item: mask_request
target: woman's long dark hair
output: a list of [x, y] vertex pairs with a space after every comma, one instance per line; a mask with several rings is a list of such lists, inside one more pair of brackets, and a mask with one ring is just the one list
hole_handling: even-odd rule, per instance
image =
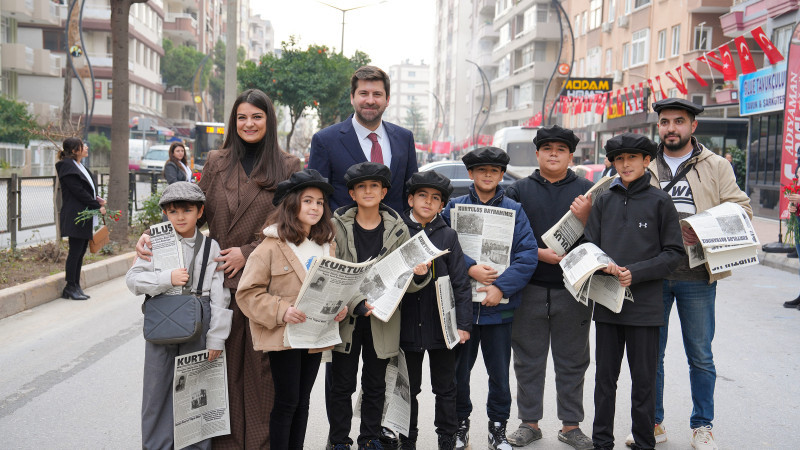
[[257, 89], [250, 89], [241, 93], [237, 98], [230, 113], [223, 148], [230, 149], [231, 155], [228, 168], [228, 176], [235, 176], [239, 164], [246, 151], [245, 142], [238, 134], [237, 125], [237, 109], [243, 103], [248, 103], [263, 111], [266, 115], [266, 132], [264, 137], [258, 144], [258, 156], [255, 161], [251, 178], [263, 188], [274, 190], [278, 183], [288, 178], [290, 171], [284, 162], [285, 153], [281, 149], [278, 143], [276, 114], [272, 101], [264, 92]]
[[279, 238], [284, 241], [299, 245], [307, 238], [313, 241], [319, 245], [333, 241], [335, 233], [332, 220], [332, 214], [329, 206], [327, 197], [323, 196], [324, 200], [323, 214], [319, 221], [311, 227], [310, 233], [307, 237], [298, 216], [301, 206], [300, 202], [301, 196], [305, 189], [298, 189], [287, 194], [283, 200], [273, 212], [269, 216], [262, 229], [272, 224], [276, 224]]
[[[170, 145], [169, 152], [169, 161], [173, 162], [176, 166], [180, 167], [177, 163], [181, 162], [188, 167], [187, 151], [185, 145], [180, 142], [174, 142]], [[174, 154], [175, 149], [180, 146], [184, 149], [184, 155], [182, 159], [177, 159]]]
[[64, 140], [62, 144], [62, 148], [58, 154], [58, 159], [62, 160], [66, 158], [76, 159], [75, 154], [80, 152], [83, 148], [83, 143], [81, 139], [74, 137], [69, 137]]

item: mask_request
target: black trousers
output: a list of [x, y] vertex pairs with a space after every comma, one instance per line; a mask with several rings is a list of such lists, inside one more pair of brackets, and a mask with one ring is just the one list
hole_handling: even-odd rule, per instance
[[369, 317], [358, 317], [353, 333], [350, 354], [332, 351], [331, 374], [331, 387], [327, 405], [327, 412], [330, 428], [328, 441], [332, 444], [353, 444], [349, 436], [353, 412], [352, 397], [356, 389], [360, 355], [363, 363], [361, 381], [361, 386], [363, 391], [360, 416], [361, 422], [358, 444], [365, 444], [370, 440], [379, 439], [381, 431], [381, 421], [385, 398], [385, 374], [389, 359], [379, 359], [375, 353]]
[[[432, 391], [435, 396], [435, 409], [434, 424], [438, 435], [452, 436], [456, 433], [458, 426], [456, 410], [455, 356], [455, 350], [446, 349], [427, 349], [430, 369]], [[421, 392], [422, 374], [422, 368], [424, 352], [406, 351], [405, 356], [408, 371], [411, 397], [411, 409], [409, 439], [416, 442], [418, 435], [418, 403], [417, 396]]]
[[632, 448], [651, 449], [655, 447], [654, 427], [655, 423], [655, 388], [657, 361], [659, 346], [659, 327], [618, 325], [596, 322], [596, 375], [594, 396], [595, 412], [592, 437], [595, 449], [611, 449], [614, 445], [614, 424], [616, 389], [623, 355], [626, 351], [631, 377], [631, 408], [632, 432], [635, 442]]
[[68, 286], [79, 286], [81, 269], [84, 256], [88, 247], [89, 240], [72, 237], [68, 237], [68, 252], [65, 267], [65, 279]]
[[270, 447], [277, 450], [282, 449], [302, 449], [304, 445], [309, 413], [310, 395], [318, 372], [321, 359], [321, 353], [310, 354], [306, 349], [291, 349], [293, 350], [273, 351], [268, 353], [275, 391], [275, 398], [270, 417]]

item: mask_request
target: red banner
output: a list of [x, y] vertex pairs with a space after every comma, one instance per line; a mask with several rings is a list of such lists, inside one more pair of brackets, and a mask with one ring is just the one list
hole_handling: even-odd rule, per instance
[[747, 74], [754, 72], [757, 70], [750, 51], [747, 45], [746, 40], [744, 36], [739, 36], [734, 40], [739, 58], [740, 66], [742, 73]]
[[761, 48], [769, 60], [771, 64], [775, 64], [783, 60], [784, 58], [780, 53], [778, 49], [776, 49], [773, 43], [769, 40], [761, 27], [759, 26], [752, 30], [751, 33], [757, 43]]
[[[783, 141], [781, 149], [781, 186], [786, 186], [793, 183], [794, 173], [797, 163], [798, 148], [800, 148], [800, 28], [796, 25], [793, 31], [787, 56], [787, 63], [786, 82], [783, 137]], [[779, 214], [781, 218], [788, 218], [788, 199], [781, 194]], [[795, 55], [794, 59], [790, 55]]]
[[431, 142], [431, 152], [439, 154], [449, 154], [451, 151], [451, 142], [436, 141]]

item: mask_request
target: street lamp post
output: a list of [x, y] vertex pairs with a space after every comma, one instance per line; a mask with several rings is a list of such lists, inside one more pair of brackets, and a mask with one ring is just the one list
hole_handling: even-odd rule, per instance
[[[436, 112], [436, 121], [435, 123], [433, 137], [438, 138], [443, 130], [443, 124], [445, 112], [444, 113], [444, 108], [437, 95], [432, 91], [427, 91], [432, 95], [435, 100], [437, 105]], [[441, 111], [441, 116], [439, 115]]]
[[342, 26], [341, 37], [340, 54], [343, 54], [344, 33], [345, 25], [345, 16], [346, 12], [371, 6], [375, 6], [379, 4], [385, 3], [389, 0], [384, 0], [378, 3], [374, 4], [370, 4], [349, 8], [344, 9], [318, 0], [318, 3], [325, 5], [342, 12]]
[[[475, 65], [478, 70], [482, 80], [482, 87], [481, 108], [477, 113], [473, 127], [473, 142], [476, 147], [477, 145], [478, 139], [480, 132], [488, 119], [488, 116], [491, 109], [492, 99], [490, 84], [489, 80], [482, 68], [475, 62], [468, 59], [465, 61], [474, 65]], [[480, 126], [476, 129], [481, 113], [485, 113], [484, 119]], [[488, 93], [488, 106], [484, 107], [487, 91]]]

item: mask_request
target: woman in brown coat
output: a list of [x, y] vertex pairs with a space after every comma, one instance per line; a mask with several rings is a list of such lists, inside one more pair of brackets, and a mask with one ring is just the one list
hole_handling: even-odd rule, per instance
[[[269, 415], [274, 401], [274, 392], [268, 356], [263, 352], [254, 350], [248, 319], [241, 312], [235, 300], [237, 286], [247, 259], [262, 239], [261, 227], [274, 208], [272, 201], [277, 184], [301, 168], [301, 160], [281, 150], [278, 143], [276, 114], [272, 102], [266, 94], [259, 90], [252, 89], [242, 92], [235, 102], [229, 117], [223, 149], [210, 152], [199, 183], [206, 196], [205, 214], [210, 236], [220, 244], [219, 270], [226, 271], [225, 286], [231, 289], [232, 329], [225, 348], [228, 375], [231, 434], [213, 439], [213, 448], [248, 449], [269, 448]], [[141, 239], [137, 251], [140, 256], [149, 256], [150, 252], [144, 249]]]

